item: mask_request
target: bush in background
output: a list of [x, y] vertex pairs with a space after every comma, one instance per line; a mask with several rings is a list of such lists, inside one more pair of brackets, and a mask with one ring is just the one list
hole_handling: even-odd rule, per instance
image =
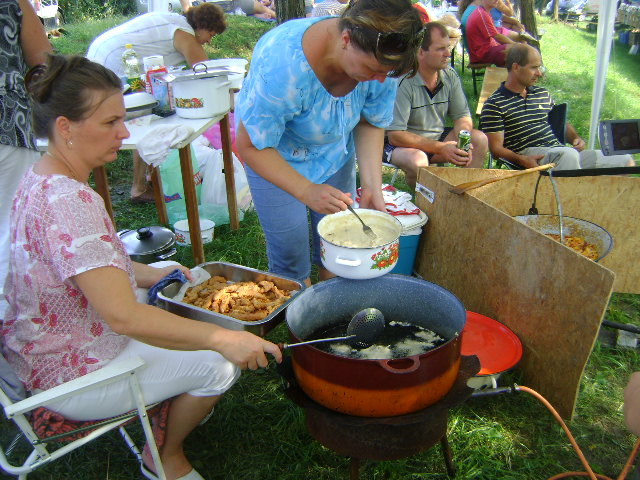
[[107, 2], [100, 0], [59, 0], [59, 6], [63, 11], [66, 22], [72, 22], [83, 21], [89, 19], [101, 19], [119, 15], [130, 15], [137, 12], [135, 0], [111, 0]]

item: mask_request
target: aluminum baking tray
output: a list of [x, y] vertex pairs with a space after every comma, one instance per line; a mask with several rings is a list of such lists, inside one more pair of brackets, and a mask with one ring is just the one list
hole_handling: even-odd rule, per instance
[[257, 282], [265, 280], [272, 281], [279, 289], [291, 290], [291, 298], [262, 320], [253, 322], [239, 320], [232, 317], [178, 301], [173, 299], [182, 285], [179, 281], [170, 284], [160, 291], [157, 297], [157, 305], [162, 308], [172, 313], [191, 319], [213, 323], [232, 330], [245, 330], [260, 336], [264, 336], [284, 319], [285, 310], [288, 305], [297, 294], [305, 288], [304, 283], [272, 273], [266, 272], [235, 264], [223, 262], [208, 262], [198, 265], [212, 276], [218, 275], [224, 277], [231, 283], [250, 281]]

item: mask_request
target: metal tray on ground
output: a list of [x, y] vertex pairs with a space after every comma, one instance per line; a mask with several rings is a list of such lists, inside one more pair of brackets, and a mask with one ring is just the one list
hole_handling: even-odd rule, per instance
[[158, 293], [157, 302], [158, 306], [172, 313], [191, 319], [213, 323], [232, 330], [245, 330], [260, 336], [264, 336], [284, 319], [284, 314], [287, 306], [297, 294], [305, 288], [305, 284], [293, 279], [235, 264], [223, 262], [207, 262], [199, 265], [212, 276], [223, 276], [231, 283], [251, 281], [258, 282], [265, 280], [273, 282], [278, 288], [291, 291], [291, 298], [284, 303], [262, 320], [256, 321], [244, 321], [222, 314], [181, 302], [173, 299], [183, 285], [179, 282], [171, 283]]

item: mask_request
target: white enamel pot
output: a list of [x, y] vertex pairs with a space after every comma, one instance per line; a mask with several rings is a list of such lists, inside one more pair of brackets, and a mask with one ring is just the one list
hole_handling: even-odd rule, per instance
[[177, 115], [184, 118], [208, 118], [223, 114], [230, 110], [230, 95], [229, 91], [231, 83], [228, 78], [228, 74], [223, 72], [210, 70], [203, 64], [195, 64], [192, 71], [176, 73], [173, 82], [173, 93]]
[[338, 224], [352, 231], [354, 239], [362, 238], [362, 226], [354, 215], [348, 210], [325, 216], [318, 224], [318, 232], [320, 237], [321, 259], [324, 267], [337, 276], [350, 279], [369, 279], [379, 277], [392, 271], [398, 260], [399, 248], [399, 239], [402, 229], [402, 224], [394, 216], [376, 210], [364, 209], [354, 209], [373, 230], [382, 229], [389, 234], [380, 239], [380, 243], [365, 247], [359, 246], [346, 246], [327, 239]]

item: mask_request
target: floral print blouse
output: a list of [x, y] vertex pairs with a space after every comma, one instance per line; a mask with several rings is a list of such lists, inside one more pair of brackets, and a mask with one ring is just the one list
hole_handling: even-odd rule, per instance
[[11, 211], [11, 245], [9, 273], [4, 291], [9, 306], [0, 330], [3, 353], [28, 390], [47, 389], [98, 369], [115, 357], [127, 344], [128, 338], [113, 332], [108, 325], [92, 307], [74, 281], [74, 276], [93, 269], [108, 266], [119, 268], [128, 273], [132, 288], [135, 284], [132, 264], [106, 212], [102, 198], [87, 185], [61, 175], [39, 175], [29, 169], [20, 183]]

